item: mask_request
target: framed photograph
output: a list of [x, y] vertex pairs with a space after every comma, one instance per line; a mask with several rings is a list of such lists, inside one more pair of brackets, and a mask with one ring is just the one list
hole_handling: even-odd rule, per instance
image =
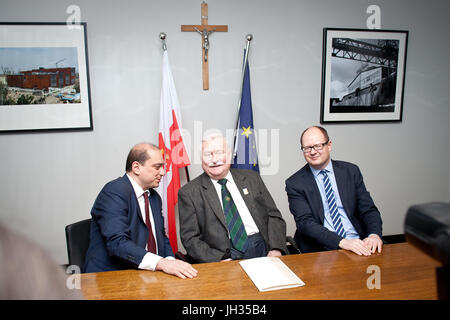
[[402, 121], [403, 97], [408, 31], [378, 30], [348, 29], [324, 28], [323, 35], [323, 56], [321, 110], [321, 123], [385, 121]]
[[11, 132], [30, 132], [40, 130], [93, 130], [89, 78], [86, 27], [86, 23], [81, 23], [76, 25], [63, 23], [0, 23], [0, 133]]

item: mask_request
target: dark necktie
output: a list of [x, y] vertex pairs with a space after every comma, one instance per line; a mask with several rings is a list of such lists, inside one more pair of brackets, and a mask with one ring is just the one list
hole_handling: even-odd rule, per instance
[[146, 224], [148, 228], [149, 231], [149, 235], [147, 243], [147, 251], [156, 254], [156, 244], [155, 239], [153, 234], [151, 222], [149, 214], [149, 202], [148, 191], [144, 191], [145, 207], [145, 212]]
[[221, 185], [221, 190], [223, 207], [225, 218], [228, 228], [233, 247], [240, 251], [244, 253], [247, 248], [247, 234], [243, 223], [239, 213], [229, 191], [226, 186], [227, 181], [226, 179], [222, 179], [217, 182]]
[[332, 217], [333, 226], [337, 234], [342, 237], [346, 238], [346, 233], [343, 226], [338, 210], [335, 195], [330, 181], [326, 171], [322, 169], [319, 173], [323, 175], [323, 180], [325, 191], [326, 196], [329, 208], [331, 219]]

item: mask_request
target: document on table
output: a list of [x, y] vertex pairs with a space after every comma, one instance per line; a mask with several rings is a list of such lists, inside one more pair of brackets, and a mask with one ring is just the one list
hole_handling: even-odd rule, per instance
[[274, 257], [262, 257], [260, 258], [254, 258], [240, 261], [239, 263], [258, 289], [260, 291], [266, 291], [282, 289], [303, 286], [306, 284], [290, 269], [278, 258]]

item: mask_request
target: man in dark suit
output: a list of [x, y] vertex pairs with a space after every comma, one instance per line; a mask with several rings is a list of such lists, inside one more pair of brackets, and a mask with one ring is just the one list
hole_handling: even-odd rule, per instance
[[84, 272], [95, 272], [135, 268], [155, 271], [159, 270], [183, 278], [196, 276], [197, 272], [191, 265], [183, 261], [174, 259], [172, 250], [164, 229], [164, 223], [161, 211], [161, 200], [154, 188], [158, 187], [161, 177], [165, 174], [163, 158], [158, 147], [148, 143], [142, 143], [133, 147], [128, 154], [126, 165], [126, 174], [106, 184], [96, 199], [91, 212], [92, 217], [90, 243], [84, 268]]
[[181, 188], [178, 194], [180, 226], [180, 237], [188, 255], [198, 262], [210, 262], [235, 259], [244, 259], [265, 256], [280, 256], [287, 252], [286, 243], [286, 225], [272, 198], [258, 173], [250, 170], [230, 169], [231, 153], [223, 136], [219, 135], [211, 135], [202, 141], [202, 166], [204, 173]]
[[381, 252], [382, 246], [382, 222], [380, 214], [364, 184], [360, 169], [355, 165], [347, 162], [331, 160], [330, 155], [332, 144], [327, 132], [324, 128], [316, 126], [306, 129], [302, 134], [300, 140], [305, 160], [308, 161], [306, 165], [286, 180], [286, 188], [290, 210], [295, 219], [297, 228], [294, 238], [301, 251], [306, 252], [341, 249], [352, 251], [359, 255], [370, 255], [376, 251]]

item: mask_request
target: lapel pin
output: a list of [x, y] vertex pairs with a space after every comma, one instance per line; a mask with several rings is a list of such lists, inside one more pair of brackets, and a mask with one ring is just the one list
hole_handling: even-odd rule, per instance
[[248, 195], [249, 192], [248, 192], [247, 188], [244, 188], [243, 191], [244, 195]]

